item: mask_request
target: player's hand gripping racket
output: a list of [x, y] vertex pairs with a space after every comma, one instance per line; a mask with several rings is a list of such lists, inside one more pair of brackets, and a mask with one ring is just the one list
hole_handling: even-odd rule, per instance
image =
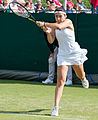
[[17, 2], [11, 2], [9, 5], [10, 10], [15, 14], [21, 17], [26, 18], [31, 21], [36, 23], [36, 20], [32, 15], [24, 6]]

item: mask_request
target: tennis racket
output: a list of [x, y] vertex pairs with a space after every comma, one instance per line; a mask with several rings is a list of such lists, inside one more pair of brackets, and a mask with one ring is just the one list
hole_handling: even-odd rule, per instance
[[27, 19], [31, 21], [36, 23], [36, 20], [32, 15], [24, 6], [17, 2], [11, 2], [9, 5], [10, 10], [16, 15]]

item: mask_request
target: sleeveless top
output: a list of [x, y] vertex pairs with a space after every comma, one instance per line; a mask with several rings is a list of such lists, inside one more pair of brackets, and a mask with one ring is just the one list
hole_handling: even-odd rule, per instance
[[59, 53], [58, 54], [62, 56], [66, 54], [66, 55], [73, 54], [74, 54], [80, 51], [81, 50], [79, 45], [76, 41], [75, 43], [75, 36], [74, 31], [73, 31], [68, 28], [65, 28], [60, 30], [56, 29], [55, 33], [56, 31], [56, 37], [58, 41], [59, 45]]
[[87, 51], [86, 49], [81, 49], [79, 44], [76, 42], [75, 41], [75, 36], [74, 31], [73, 31], [68, 28], [65, 28], [60, 30], [56, 29], [55, 31], [57, 40], [58, 40], [59, 48], [58, 48], [57, 63], [59, 65], [79, 65], [84, 63], [84, 60], [85, 62], [88, 58], [86, 57]]

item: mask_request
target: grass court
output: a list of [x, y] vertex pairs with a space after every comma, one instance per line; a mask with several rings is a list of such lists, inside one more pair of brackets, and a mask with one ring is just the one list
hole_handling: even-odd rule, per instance
[[90, 85], [90, 87], [89, 89], [85, 89], [81, 86], [83, 85], [75, 85], [64, 87], [63, 95], [60, 102], [59, 116], [55, 117], [50, 116], [54, 101], [54, 93], [56, 84], [55, 83], [51, 85], [43, 85], [42, 83], [38, 82], [29, 81], [9, 80], [0, 80], [0, 120], [98, 120], [98, 86]]

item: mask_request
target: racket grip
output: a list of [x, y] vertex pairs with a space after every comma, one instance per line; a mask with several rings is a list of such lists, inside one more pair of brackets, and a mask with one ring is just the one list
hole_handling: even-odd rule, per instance
[[46, 32], [46, 31], [48, 28], [49, 27], [43, 26], [43, 31]]
[[44, 29], [46, 30], [46, 27], [44, 25], [43, 28]]
[[36, 23], [36, 21], [30, 18], [27, 19], [29, 20]]

